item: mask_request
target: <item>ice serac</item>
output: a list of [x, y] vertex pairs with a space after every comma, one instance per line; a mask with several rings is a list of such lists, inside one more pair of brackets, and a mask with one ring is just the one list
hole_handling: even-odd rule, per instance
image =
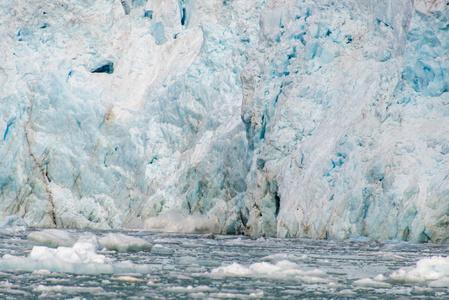
[[449, 12], [446, 3], [435, 1], [326, 1], [168, 0], [164, 1], [138, 0], [61, 1], [55, 2], [5, 0], [0, 5], [0, 47], [5, 50], [0, 55], [0, 204], [3, 217], [23, 218], [28, 226], [110, 229], [127, 227], [152, 229], [179, 228], [179, 224], [164, 224], [164, 216], [189, 221], [188, 232], [205, 231], [286, 237], [332, 238], [339, 239], [364, 236], [374, 239], [398, 239], [418, 241], [439, 241], [448, 239], [449, 209], [449, 61]]
[[431, 13], [418, 12], [410, 1], [371, 1], [369, 6], [360, 2], [321, 2], [317, 3], [305, 2], [287, 7], [274, 5], [265, 11], [261, 19], [261, 32], [258, 50], [252, 55], [248, 66], [243, 73], [244, 96], [242, 113], [255, 154], [250, 173], [248, 206], [251, 207], [249, 224], [252, 234], [276, 234], [283, 237], [344, 238], [366, 236], [375, 239], [401, 239], [419, 241], [437, 241], [447, 239], [448, 167], [447, 147], [448, 143], [447, 92], [447, 45], [448, 11], [446, 7]]
[[247, 145], [244, 126], [240, 119], [241, 87], [240, 74], [246, 62], [245, 52], [257, 42], [259, 13], [263, 7], [263, 2], [231, 1], [165, 1], [163, 5], [157, 1], [60, 1], [56, 3], [43, 3], [39, 1], [2, 1], [0, 48], [8, 50], [1, 54], [0, 85], [1, 90], [0, 123], [0, 208], [5, 216], [14, 215], [23, 218], [28, 225], [40, 227], [110, 228], [131, 227], [142, 228], [146, 218], [158, 215], [162, 210], [175, 209], [186, 215], [215, 215], [228, 233], [243, 231], [240, 213], [246, 188], [247, 160]]

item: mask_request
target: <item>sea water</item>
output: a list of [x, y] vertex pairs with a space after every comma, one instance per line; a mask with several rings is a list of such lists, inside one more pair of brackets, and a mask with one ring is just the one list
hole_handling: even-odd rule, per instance
[[2, 232], [0, 239], [0, 298], [17, 299], [46, 298], [83, 299], [184, 299], [188, 298], [227, 299], [238, 298], [274, 299], [295, 298], [322, 299], [427, 299], [449, 297], [446, 255], [448, 251], [447, 245], [425, 244], [415, 244], [397, 241], [375, 242], [363, 239], [342, 241], [264, 238], [253, 239], [248, 237], [205, 234], [182, 234], [154, 232], [123, 231], [119, 232], [67, 231], [47, 231], [26, 229], [21, 231]]

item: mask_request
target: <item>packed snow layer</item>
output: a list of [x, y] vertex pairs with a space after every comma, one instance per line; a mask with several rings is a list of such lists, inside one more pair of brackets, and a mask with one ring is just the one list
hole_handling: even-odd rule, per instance
[[[449, 64], [448, 7], [438, 2], [402, 0], [349, 1], [269, 0], [201, 0], [133, 1], [101, 0], [93, 2], [84, 0], [55, 2], [4, 0], [0, 5], [0, 66], [0, 205], [3, 219], [11, 216], [35, 227], [94, 228], [137, 228], [189, 232], [245, 233], [256, 236], [302, 237], [343, 239], [366, 236], [374, 240], [395, 239], [418, 241], [443, 241], [448, 238], [449, 172]], [[169, 211], [177, 211], [183, 217], [169, 224], [162, 218]]]
[[116, 250], [120, 252], [132, 251], [151, 250], [151, 244], [142, 239], [129, 236], [122, 234], [109, 234], [102, 238], [98, 239], [96, 235], [91, 234], [81, 236], [71, 247], [59, 246], [73, 241], [63, 234], [65, 232], [61, 230], [44, 230], [46, 231], [32, 233], [28, 236], [30, 241], [40, 243], [45, 243], [50, 246], [33, 246], [30, 254], [26, 257], [5, 254], [0, 260], [0, 270], [6, 271], [13, 270], [15, 271], [20, 270], [32, 272], [44, 270], [54, 272], [81, 274], [120, 274], [133, 273], [148, 274], [150, 270], [149, 266], [141, 264], [135, 264], [130, 261], [124, 261], [116, 262], [115, 259], [96, 252], [104, 247], [110, 250]]

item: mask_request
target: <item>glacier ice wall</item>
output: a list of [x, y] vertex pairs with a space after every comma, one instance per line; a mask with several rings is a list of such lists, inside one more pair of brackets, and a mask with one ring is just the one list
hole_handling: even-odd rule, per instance
[[343, 238], [365, 236], [375, 239], [400, 239], [418, 241], [447, 240], [449, 219], [449, 80], [449, 12], [446, 3], [402, 0], [342, 1], [152, 0], [57, 1], [53, 3], [5, 0], [0, 6], [0, 60], [0, 206], [3, 216], [18, 215], [30, 226], [90, 228], [142, 228], [146, 220], [172, 210], [188, 215], [214, 218], [218, 232], [286, 237]]

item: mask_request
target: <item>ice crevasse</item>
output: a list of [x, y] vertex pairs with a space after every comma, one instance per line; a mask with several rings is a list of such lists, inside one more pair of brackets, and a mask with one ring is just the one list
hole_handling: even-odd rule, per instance
[[365, 236], [375, 240], [392, 239], [439, 242], [448, 239], [449, 209], [449, 9], [445, 1], [356, 1], [168, 0], [30, 1], [4, 0], [0, 5], [0, 98], [0, 207], [3, 220], [22, 219], [28, 226], [70, 228], [139, 228], [193, 232], [244, 233], [255, 236], [299, 237], [341, 239]]

